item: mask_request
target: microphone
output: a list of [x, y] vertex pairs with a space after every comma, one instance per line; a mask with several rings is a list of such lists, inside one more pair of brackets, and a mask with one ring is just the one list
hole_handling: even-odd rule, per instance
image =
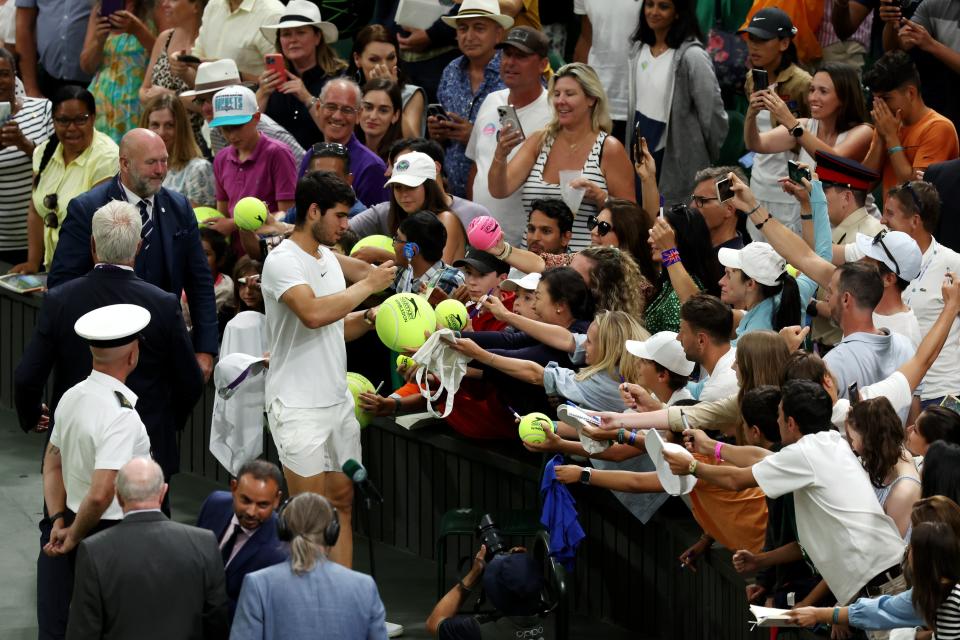
[[353, 459], [349, 459], [342, 465], [342, 470], [360, 490], [364, 497], [380, 504], [383, 504], [383, 497], [373, 484], [370, 482], [367, 470], [361, 463]]

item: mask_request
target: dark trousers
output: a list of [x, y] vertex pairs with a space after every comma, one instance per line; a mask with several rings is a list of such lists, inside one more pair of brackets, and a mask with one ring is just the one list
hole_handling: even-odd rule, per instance
[[[76, 549], [63, 556], [50, 557], [43, 552], [43, 548], [50, 540], [52, 525], [45, 517], [38, 525], [41, 533], [40, 544], [41, 549], [37, 561], [37, 605], [38, 639], [43, 640], [64, 640], [66, 633], [69, 609], [74, 583], [74, 569], [76, 557]], [[102, 521], [87, 535], [89, 536], [112, 526], [120, 521]], [[66, 522], [72, 523], [74, 516], [73, 512], [68, 512]]]
[[43, 67], [38, 65], [37, 72], [37, 80], [39, 88], [45, 97], [52, 99], [60, 88], [66, 85], [72, 85], [86, 88], [90, 82], [89, 80], [78, 80], [55, 77], [47, 72]]

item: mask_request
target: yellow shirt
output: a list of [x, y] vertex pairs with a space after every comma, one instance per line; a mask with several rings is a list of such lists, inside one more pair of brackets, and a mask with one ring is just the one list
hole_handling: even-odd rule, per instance
[[[55, 211], [58, 219], [58, 226], [54, 229], [44, 226], [44, 265], [49, 270], [70, 200], [85, 193], [97, 184], [117, 174], [119, 169], [119, 152], [117, 144], [108, 136], [95, 130], [93, 139], [89, 147], [65, 167], [61, 144], [55, 150], [34, 191], [32, 198], [37, 214], [44, 220], [52, 210], [44, 206], [44, 200], [48, 194], [57, 193], [57, 207]], [[36, 146], [33, 157], [33, 173], [38, 171], [43, 152], [48, 142]]]
[[211, 0], [205, 7], [197, 40], [192, 53], [203, 59], [223, 59], [228, 58], [234, 60], [240, 72], [258, 76], [264, 72], [264, 55], [276, 52], [275, 42], [269, 40], [260, 32], [260, 27], [278, 23], [285, 6], [278, 0], [243, 0], [236, 11], [230, 12], [229, 0]]
[[[539, 0], [523, 0], [521, 10], [515, 18], [514, 27], [519, 26], [528, 26], [541, 32], [542, 28], [539, 15]], [[504, 37], [507, 37], [505, 32]]]

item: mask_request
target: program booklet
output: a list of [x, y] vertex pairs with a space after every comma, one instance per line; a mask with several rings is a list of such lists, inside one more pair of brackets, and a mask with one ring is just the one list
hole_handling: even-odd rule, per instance
[[799, 627], [802, 626], [793, 622], [788, 616], [789, 610], [755, 605], [749, 605], [750, 612], [755, 616], [755, 621], [749, 623], [754, 627]]
[[46, 290], [47, 274], [7, 274], [0, 277], [0, 286], [9, 290], [23, 294], [36, 292]]

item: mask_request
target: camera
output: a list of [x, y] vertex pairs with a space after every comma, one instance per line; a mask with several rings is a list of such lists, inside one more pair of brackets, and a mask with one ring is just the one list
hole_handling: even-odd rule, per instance
[[490, 514], [485, 514], [481, 518], [477, 527], [477, 535], [486, 547], [486, 551], [485, 562], [489, 562], [495, 556], [506, 552], [506, 547], [499, 528]]

